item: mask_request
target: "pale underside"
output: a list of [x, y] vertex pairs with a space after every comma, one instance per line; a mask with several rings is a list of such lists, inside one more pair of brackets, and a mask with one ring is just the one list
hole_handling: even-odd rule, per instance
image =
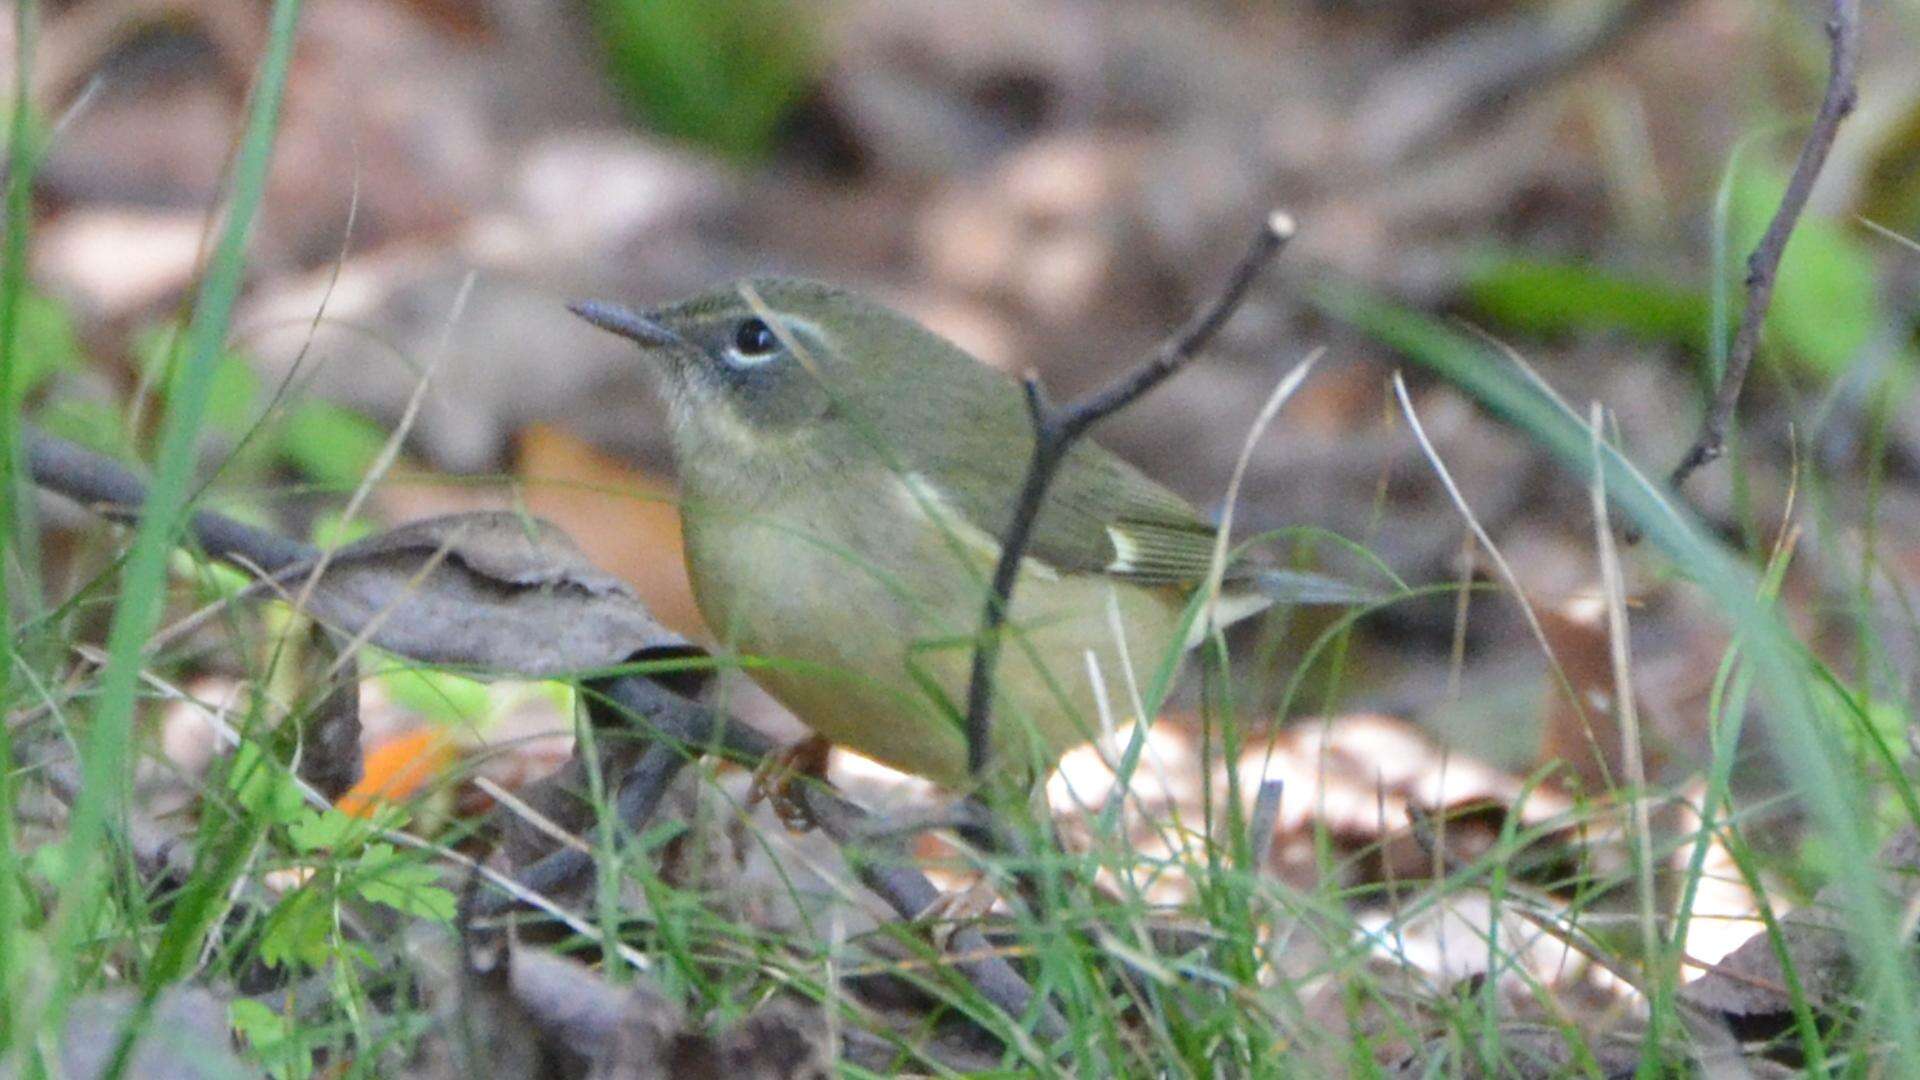
[[[776, 497], [750, 509], [698, 504], [686, 507], [687, 550], [696, 596], [713, 631], [749, 662], [752, 677], [821, 736], [889, 764], [956, 788], [967, 783], [965, 741], [956, 718], [964, 712], [973, 643], [999, 546], [916, 478], [890, 478], [884, 483], [856, 483], [794, 499]], [[995, 765], [1025, 780], [1048, 768], [1061, 753], [1097, 733], [1101, 719], [1086, 657], [1092, 653], [1118, 720], [1130, 714], [1121, 665], [1129, 662], [1145, 682], [1172, 650], [1190, 588], [1132, 582], [1103, 573], [1063, 572], [1030, 558], [1017, 586], [996, 686]], [[1109, 609], [1115, 605], [1127, 630], [1124, 660]], [[902, 528], [914, 520], [935, 522], [936, 528]]]

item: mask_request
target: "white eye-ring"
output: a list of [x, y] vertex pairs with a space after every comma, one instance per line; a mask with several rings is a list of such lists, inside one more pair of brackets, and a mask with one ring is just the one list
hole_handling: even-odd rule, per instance
[[774, 331], [762, 320], [756, 317], [750, 317], [741, 321], [736, 328], [730, 352], [740, 367], [755, 366], [766, 362], [780, 351], [780, 343]]

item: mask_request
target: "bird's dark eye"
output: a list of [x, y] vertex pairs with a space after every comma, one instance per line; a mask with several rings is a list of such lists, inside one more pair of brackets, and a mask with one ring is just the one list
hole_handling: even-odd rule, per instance
[[735, 349], [744, 357], [762, 357], [775, 351], [779, 344], [777, 337], [766, 323], [758, 318], [748, 318], [738, 325], [734, 340]]

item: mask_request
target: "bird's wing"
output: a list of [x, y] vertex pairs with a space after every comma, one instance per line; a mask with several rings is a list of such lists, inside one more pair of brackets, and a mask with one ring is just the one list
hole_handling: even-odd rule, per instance
[[[860, 381], [846, 389], [866, 415], [885, 416], [911, 434], [890, 447], [895, 464], [979, 538], [997, 548], [1007, 534], [1031, 458], [1034, 434], [1024, 397], [1015, 381], [956, 350], [942, 351], [875, 350], [878, 357], [913, 356], [915, 371], [896, 378]], [[1071, 449], [1056, 474], [1036, 524], [1027, 554], [1061, 573], [1105, 574], [1145, 584], [1195, 584], [1205, 579], [1217, 531], [1184, 500], [1097, 444], [1083, 440]], [[913, 386], [911, 394], [896, 391], [899, 386]]]
[[[1027, 555], [1062, 573], [1095, 573], [1145, 584], [1196, 584], [1205, 578], [1214, 550], [1216, 531], [1182, 499], [1101, 448], [1084, 443], [1073, 450], [1058, 471], [1034, 527]], [[1028, 449], [1014, 450], [935, 462], [915, 477], [944, 505], [999, 544], [1009, 529], [1028, 460]]]

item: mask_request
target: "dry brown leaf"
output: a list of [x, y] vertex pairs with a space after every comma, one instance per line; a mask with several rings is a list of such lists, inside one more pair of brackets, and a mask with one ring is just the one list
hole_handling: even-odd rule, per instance
[[[1394, 1065], [1388, 1075], [1406, 1078], [1432, 1076], [1541, 1078], [1586, 1074], [1565, 1030], [1536, 1024], [1510, 1023], [1501, 1026], [1497, 1041], [1502, 1058], [1498, 1072], [1488, 1072], [1471, 1051], [1460, 1053], [1457, 1043], [1439, 1039]], [[1639, 1040], [1631, 1036], [1612, 1036], [1590, 1039], [1588, 1047], [1600, 1068], [1599, 1076], [1621, 1080], [1634, 1076], [1640, 1063]]]
[[656, 997], [633, 997], [611, 1045], [590, 1074], [593, 1080], [826, 1080], [834, 1075], [832, 1051], [826, 1040], [826, 1027], [817, 1017], [778, 1000], [756, 1011], [731, 1028], [711, 1036], [675, 1027]]
[[[498, 935], [469, 943], [461, 993], [442, 1003], [459, 1011], [442, 1017], [450, 1036], [466, 1041], [447, 1046], [467, 1075], [590, 1076], [599, 1080], [653, 1080], [657, 1078], [723, 1078], [727, 1080], [813, 1079], [831, 1077], [834, 1058], [823, 1021], [812, 1011], [778, 1000], [761, 1008], [728, 1029], [709, 1033], [641, 976], [625, 987], [612, 985], [600, 973], [574, 959], [517, 945]], [[487, 1023], [473, 1024], [476, 1014]]]
[[[1356, 857], [1343, 871], [1369, 881], [1423, 876], [1436, 869], [1431, 840], [1442, 835], [1449, 858], [1470, 859], [1492, 841], [1508, 813], [1531, 828], [1567, 811], [1567, 799], [1554, 790], [1527, 787], [1515, 777], [1462, 754], [1451, 754], [1411, 722], [1383, 714], [1358, 713], [1324, 719], [1304, 719], [1246, 748], [1237, 764], [1239, 791], [1249, 804], [1264, 783], [1280, 783], [1282, 790], [1266, 871], [1307, 888], [1323, 873], [1317, 846], [1323, 832], [1343, 861]], [[1204, 799], [1226, 800], [1229, 787], [1226, 767], [1216, 760], [1206, 771], [1196, 722], [1175, 714], [1149, 726], [1121, 815], [1136, 852], [1157, 854], [1188, 840], [1160, 826], [1168, 821], [1204, 821]], [[1091, 843], [1089, 825], [1120, 792], [1115, 768], [1134, 733], [1133, 725], [1123, 725], [1110, 737], [1068, 751], [1046, 788], [1049, 803], [1069, 845]], [[1156, 875], [1151, 896], [1170, 901], [1187, 897], [1188, 884], [1179, 872]]]
[[[536, 678], [566, 675], [611, 666], [652, 651], [686, 652], [689, 643], [659, 625], [624, 583], [590, 565], [566, 535], [550, 524], [511, 513], [483, 511], [418, 521], [342, 548], [329, 561], [307, 604], [310, 613], [336, 630], [422, 663], [460, 665]], [[281, 587], [297, 596], [305, 583], [301, 567], [281, 576]]]
[[[1538, 764], [1559, 763], [1568, 771], [1556, 779], [1594, 796], [1625, 784], [1627, 772], [1615, 698], [1617, 689], [1610, 657], [1610, 634], [1603, 605], [1596, 595], [1576, 596], [1556, 608], [1541, 608], [1537, 615], [1565, 684], [1550, 678]], [[1645, 765], [1649, 774], [1657, 774], [1663, 762], [1653, 754]]]
[[676, 1029], [684, 1022], [679, 1010], [661, 994], [640, 980], [625, 988], [618, 987], [578, 961], [538, 949], [518, 947], [512, 951], [508, 986], [513, 999], [544, 1043], [583, 1063], [602, 1059], [613, 1044], [619, 1030], [631, 1011], [638, 1010], [661, 1017]]
[[[1746, 1039], [1766, 1038], [1785, 1030], [1794, 1023], [1786, 976], [1770, 935], [1763, 929], [1678, 993], [1683, 1002], [1723, 1016], [1738, 1035]], [[1845, 1008], [1857, 974], [1847, 939], [1839, 885], [1828, 885], [1806, 908], [1778, 917], [1780, 935], [1807, 1005], [1818, 1010]], [[1908, 898], [1920, 891], [1920, 832], [1909, 826], [1892, 837], [1881, 849], [1879, 864], [1888, 871], [1896, 898]]]

